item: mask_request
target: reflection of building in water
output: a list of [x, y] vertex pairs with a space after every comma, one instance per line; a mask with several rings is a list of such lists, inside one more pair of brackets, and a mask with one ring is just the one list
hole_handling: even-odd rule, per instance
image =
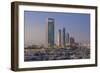
[[48, 18], [47, 20], [47, 24], [45, 25], [47, 25], [46, 29], [47, 27], [46, 35], [46, 39], [47, 47], [50, 47], [48, 46], [53, 47], [55, 42], [54, 36], [55, 34], [55, 28], [54, 30], [55, 27], [54, 26], [55, 22], [53, 18]]

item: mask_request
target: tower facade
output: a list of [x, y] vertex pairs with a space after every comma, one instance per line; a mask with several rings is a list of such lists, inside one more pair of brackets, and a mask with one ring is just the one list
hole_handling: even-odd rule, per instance
[[70, 42], [69, 32], [68, 34], [67, 32], [66, 37], [66, 44], [68, 45]]
[[66, 43], [65, 39], [66, 41], [65, 36], [65, 28], [63, 28], [63, 35], [62, 33], [63, 37], [63, 47], [65, 47]]
[[61, 34], [61, 29], [59, 29], [59, 33], [58, 37], [59, 35], [58, 41], [60, 48], [62, 45], [62, 43], [61, 40], [62, 42], [61, 37], [62, 39]]
[[48, 34], [48, 46], [50, 46], [50, 47], [54, 46], [55, 42], [54, 36], [55, 38], [54, 34], [55, 36], [55, 34], [54, 30], [55, 31], [54, 27], [56, 26], [54, 26], [55, 22], [53, 18], [48, 18], [48, 31], [47, 29], [48, 33], [47, 36]]

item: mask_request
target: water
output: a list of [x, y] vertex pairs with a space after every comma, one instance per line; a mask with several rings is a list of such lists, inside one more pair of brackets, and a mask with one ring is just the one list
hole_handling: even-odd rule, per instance
[[86, 48], [73, 48], [75, 49], [71, 48], [70, 49], [64, 48], [55, 49], [51, 48], [53, 49], [40, 49], [36, 50], [32, 49], [25, 49], [24, 54], [24, 61], [42, 61], [55, 60], [64, 60], [67, 59], [65, 60], [76, 59], [89, 59], [90, 57], [90, 49]]

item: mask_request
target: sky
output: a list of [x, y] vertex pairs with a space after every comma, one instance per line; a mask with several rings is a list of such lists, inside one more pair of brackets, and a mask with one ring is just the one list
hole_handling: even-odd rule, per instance
[[76, 42], [90, 42], [90, 14], [76, 13], [69, 13], [53, 12], [47, 12], [31, 11], [24, 11], [24, 41], [25, 47], [35, 44], [33, 45], [43, 45], [41, 44], [45, 45], [46, 37], [46, 24], [47, 26], [46, 19], [49, 18], [54, 18], [55, 20], [55, 25], [54, 23], [55, 29], [55, 43], [57, 43], [57, 38], [58, 30], [63, 28], [63, 26], [66, 30], [66, 32], [67, 34], [68, 32], [70, 37], [74, 37]]

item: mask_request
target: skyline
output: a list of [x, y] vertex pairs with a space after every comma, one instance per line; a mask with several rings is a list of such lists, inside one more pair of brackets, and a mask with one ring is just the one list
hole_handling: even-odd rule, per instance
[[34, 44], [45, 44], [45, 33], [46, 29], [45, 31], [46, 26], [45, 28], [46, 22], [46, 18], [54, 18], [55, 20], [55, 42], [56, 40], [55, 44], [57, 42], [57, 38], [58, 30], [64, 28], [66, 29], [66, 33], [67, 31], [70, 35], [70, 36], [74, 37], [76, 42], [81, 42], [83, 41], [90, 42], [90, 14], [76, 13], [63, 13], [59, 12], [61, 13], [57, 12], [46, 12], [30, 11], [24, 11], [24, 26], [25, 24], [24, 28], [25, 26], [24, 31], [25, 29], [24, 33], [25, 37], [24, 35], [25, 44], [24, 42], [25, 46], [28, 46]]

